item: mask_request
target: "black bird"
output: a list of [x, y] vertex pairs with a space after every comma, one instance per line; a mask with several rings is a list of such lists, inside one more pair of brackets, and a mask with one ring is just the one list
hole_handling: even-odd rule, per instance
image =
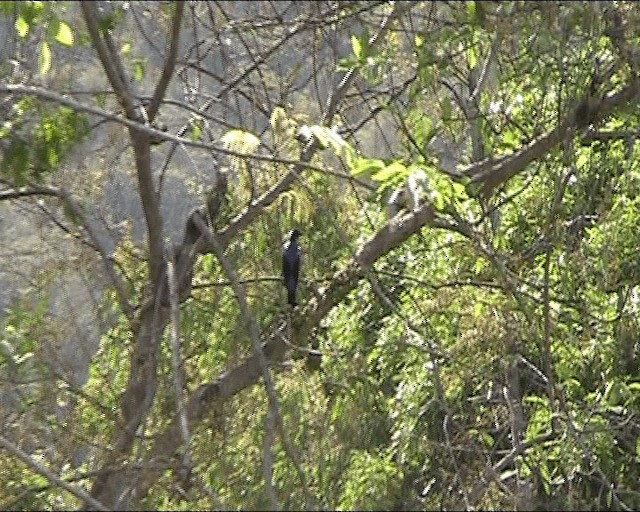
[[301, 233], [296, 227], [290, 233], [289, 238], [283, 245], [283, 259], [282, 270], [284, 285], [287, 288], [288, 302], [291, 306], [296, 306], [296, 300], [295, 296], [300, 266], [300, 252], [298, 244], [298, 239]]

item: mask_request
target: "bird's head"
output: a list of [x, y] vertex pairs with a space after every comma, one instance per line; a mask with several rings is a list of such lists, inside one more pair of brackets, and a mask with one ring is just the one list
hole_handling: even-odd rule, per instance
[[290, 240], [294, 241], [298, 239], [300, 237], [301, 233], [299, 229], [298, 228], [294, 228], [290, 233]]

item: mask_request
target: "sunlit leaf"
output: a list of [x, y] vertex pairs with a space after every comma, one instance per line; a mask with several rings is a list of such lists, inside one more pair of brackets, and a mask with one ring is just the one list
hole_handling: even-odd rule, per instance
[[134, 76], [135, 80], [139, 82], [143, 80], [146, 70], [146, 64], [144, 60], [140, 59], [134, 59], [132, 63], [134, 68]]
[[437, 189], [433, 189], [430, 194], [430, 199], [435, 208], [439, 210], [443, 210], [448, 201], [447, 200], [447, 196], [441, 191]]
[[55, 39], [60, 43], [67, 46], [73, 46], [74, 39], [72, 31], [70, 27], [67, 23], [63, 21], [58, 21], [58, 30]]
[[460, 200], [468, 198], [467, 197], [467, 193], [465, 185], [461, 183], [455, 182], [453, 182], [452, 185], [455, 198]]
[[226, 149], [234, 150], [249, 153], [254, 151], [260, 146], [260, 139], [250, 132], [241, 130], [234, 129], [227, 132], [221, 137], [221, 141]]
[[466, 3], [468, 18], [471, 21], [475, 21], [476, 15], [476, 2], [474, 1], [467, 1]]
[[[473, 69], [476, 68], [478, 61], [478, 54], [477, 49], [475, 45], [472, 45], [468, 47], [467, 52], [467, 56], [468, 60], [469, 68]], [[472, 3], [474, 2], [469, 2]]]
[[26, 37], [29, 31], [30, 27], [29, 25], [23, 16], [19, 16], [16, 21], [15, 24], [16, 29], [20, 37], [22, 37], [22, 38]]
[[40, 73], [44, 75], [48, 73], [51, 67], [51, 52], [49, 44], [43, 40], [40, 46], [39, 63], [39, 67]]
[[325, 126], [314, 125], [310, 127], [310, 130], [323, 148], [331, 147], [336, 153], [340, 153], [343, 147], [347, 145], [346, 141], [340, 136], [334, 128], [325, 127]]
[[635, 381], [629, 383], [628, 386], [629, 391], [634, 392], [640, 392], [640, 382]]
[[378, 172], [373, 175], [372, 179], [379, 182], [385, 182], [395, 177], [399, 174], [406, 175], [407, 173], [407, 167], [401, 163], [397, 161], [395, 161]]
[[584, 167], [587, 163], [589, 159], [589, 153], [585, 151], [581, 151], [578, 155], [576, 161], [576, 165], [578, 169], [580, 169]]
[[354, 163], [354, 165], [351, 169], [352, 175], [367, 174], [371, 174], [379, 171], [385, 167], [385, 163], [381, 160], [377, 159], [357, 158]]
[[542, 478], [542, 483], [546, 494], [549, 495], [551, 486], [551, 476], [548, 464], [545, 459], [539, 466], [540, 474]]
[[270, 122], [271, 126], [274, 131], [278, 132], [282, 130], [282, 126], [288, 117], [285, 110], [280, 105], [274, 108], [270, 117]]
[[359, 37], [355, 35], [352, 35], [351, 38], [353, 52], [355, 56], [357, 61], [361, 61], [363, 57], [362, 52], [362, 46], [361, 41]]
[[198, 123], [194, 123], [192, 127], [191, 136], [192, 140], [196, 141], [200, 140], [202, 130], [199, 124]]
[[516, 149], [519, 145], [519, 137], [514, 130], [505, 130], [502, 135], [502, 142], [507, 148], [512, 149]]

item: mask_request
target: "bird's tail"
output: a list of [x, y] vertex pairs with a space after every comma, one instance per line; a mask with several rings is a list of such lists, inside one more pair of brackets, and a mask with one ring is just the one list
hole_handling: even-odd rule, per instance
[[295, 288], [290, 286], [287, 290], [288, 294], [288, 302], [291, 306], [295, 306], [296, 304], [296, 299], [295, 297], [296, 293]]

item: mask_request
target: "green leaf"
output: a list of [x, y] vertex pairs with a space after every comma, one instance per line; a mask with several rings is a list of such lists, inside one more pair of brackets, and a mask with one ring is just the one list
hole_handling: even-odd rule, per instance
[[407, 174], [407, 167], [401, 163], [397, 161], [395, 161], [378, 172], [372, 176], [373, 180], [384, 183], [395, 177], [400, 174], [405, 175]]
[[67, 23], [63, 21], [58, 21], [58, 29], [55, 38], [58, 42], [66, 46], [73, 46], [74, 40], [73, 32], [70, 27]]
[[15, 23], [15, 26], [20, 37], [24, 38], [25, 37], [26, 37], [29, 31], [30, 27], [29, 25], [23, 16], [19, 16]]
[[146, 70], [146, 65], [144, 60], [140, 59], [134, 59], [132, 62], [134, 69], [134, 76], [135, 80], [139, 82], [143, 80]]
[[625, 396], [628, 395], [628, 390], [626, 385], [621, 381], [617, 379], [613, 379], [615, 380], [608, 382], [606, 386], [604, 395], [604, 399], [608, 405], [612, 407], [620, 405], [620, 404]]
[[12, 132], [13, 128], [13, 124], [6, 120], [0, 128], [0, 139], [4, 138]]
[[629, 383], [628, 386], [629, 391], [634, 392], [640, 392], [640, 382], [635, 381]]
[[360, 157], [356, 159], [352, 168], [351, 167], [351, 172], [353, 175], [366, 174], [371, 174], [379, 171], [385, 167], [384, 161], [377, 159], [369, 159]]
[[579, 169], [583, 168], [588, 162], [589, 160], [589, 153], [585, 151], [581, 151], [576, 160], [576, 167]]
[[548, 495], [550, 494], [551, 480], [551, 476], [549, 468], [546, 460], [541, 463], [539, 467], [540, 471], [540, 474], [542, 478], [542, 483], [546, 494]]
[[0, 13], [7, 15], [11, 15], [15, 12], [15, 8], [14, 3], [16, 3], [9, 0], [1, 0], [0, 3]]
[[350, 57], [343, 58], [339, 60], [336, 69], [339, 71], [346, 71], [358, 65], [359, 61], [357, 60], [353, 57], [349, 56]]
[[407, 115], [406, 122], [407, 126], [418, 145], [423, 148], [430, 142], [437, 133], [437, 129], [435, 129], [433, 121], [429, 115], [422, 111], [416, 110]]
[[476, 2], [474, 1], [467, 1], [466, 4], [467, 9], [468, 19], [472, 22], [476, 20]]
[[440, 191], [433, 189], [430, 194], [430, 198], [433, 205], [437, 210], [443, 210], [446, 204], [445, 195]]
[[[476, 275], [481, 275], [481, 274], [488, 266], [488, 262], [483, 258], [477, 258], [473, 268]], [[474, 307], [474, 312], [477, 316], [481, 316], [477, 312]], [[477, 302], [476, 306], [482, 306], [482, 304]], [[483, 311], [483, 308], [480, 310]]]
[[25, 185], [28, 179], [29, 155], [29, 148], [27, 143], [20, 139], [15, 139], [4, 153], [3, 158], [3, 173], [9, 171], [16, 186], [20, 186]]
[[342, 148], [342, 155], [344, 156], [346, 164], [348, 168], [352, 168], [355, 162], [358, 157], [357, 152], [353, 147], [346, 143]]
[[97, 104], [100, 108], [105, 108], [106, 103], [107, 99], [107, 95], [103, 93], [98, 93], [95, 95], [95, 99]]
[[355, 35], [352, 35], [351, 38], [353, 52], [357, 60], [357, 61], [361, 61], [363, 58], [361, 41], [359, 37]]
[[519, 143], [519, 136], [512, 130], [508, 130], [503, 132], [502, 137], [502, 144], [508, 148], [514, 150], [518, 148], [520, 144]]
[[41, 44], [40, 48], [39, 63], [39, 67], [40, 73], [44, 75], [48, 73], [51, 67], [51, 52], [49, 44], [45, 40]]
[[197, 141], [200, 140], [201, 133], [202, 131], [200, 126], [198, 123], [194, 123], [192, 128], [191, 137], [193, 141]]
[[33, 2], [29, 2], [30, 6], [31, 6], [34, 19], [38, 19], [37, 18], [43, 10], [44, 8], [44, 2], [42, 1], [31, 1]]
[[284, 130], [282, 127], [288, 118], [285, 110], [280, 106], [276, 106], [272, 112], [270, 119], [271, 129], [278, 133]]
[[124, 11], [121, 6], [114, 9], [108, 14], [101, 17], [99, 21], [99, 29], [104, 32], [106, 32], [114, 29], [117, 24], [123, 19], [124, 15]]
[[467, 50], [467, 56], [470, 70], [471, 69], [475, 69], [477, 65], [478, 61], [478, 55], [477, 50], [475, 46], [469, 46]]
[[463, 200], [468, 198], [468, 197], [465, 185], [461, 183], [455, 182], [452, 183], [452, 184], [454, 196], [457, 200]]
[[441, 106], [442, 112], [442, 116], [443, 120], [450, 120], [452, 116], [452, 103], [450, 98], [449, 97], [445, 97], [442, 101]]

